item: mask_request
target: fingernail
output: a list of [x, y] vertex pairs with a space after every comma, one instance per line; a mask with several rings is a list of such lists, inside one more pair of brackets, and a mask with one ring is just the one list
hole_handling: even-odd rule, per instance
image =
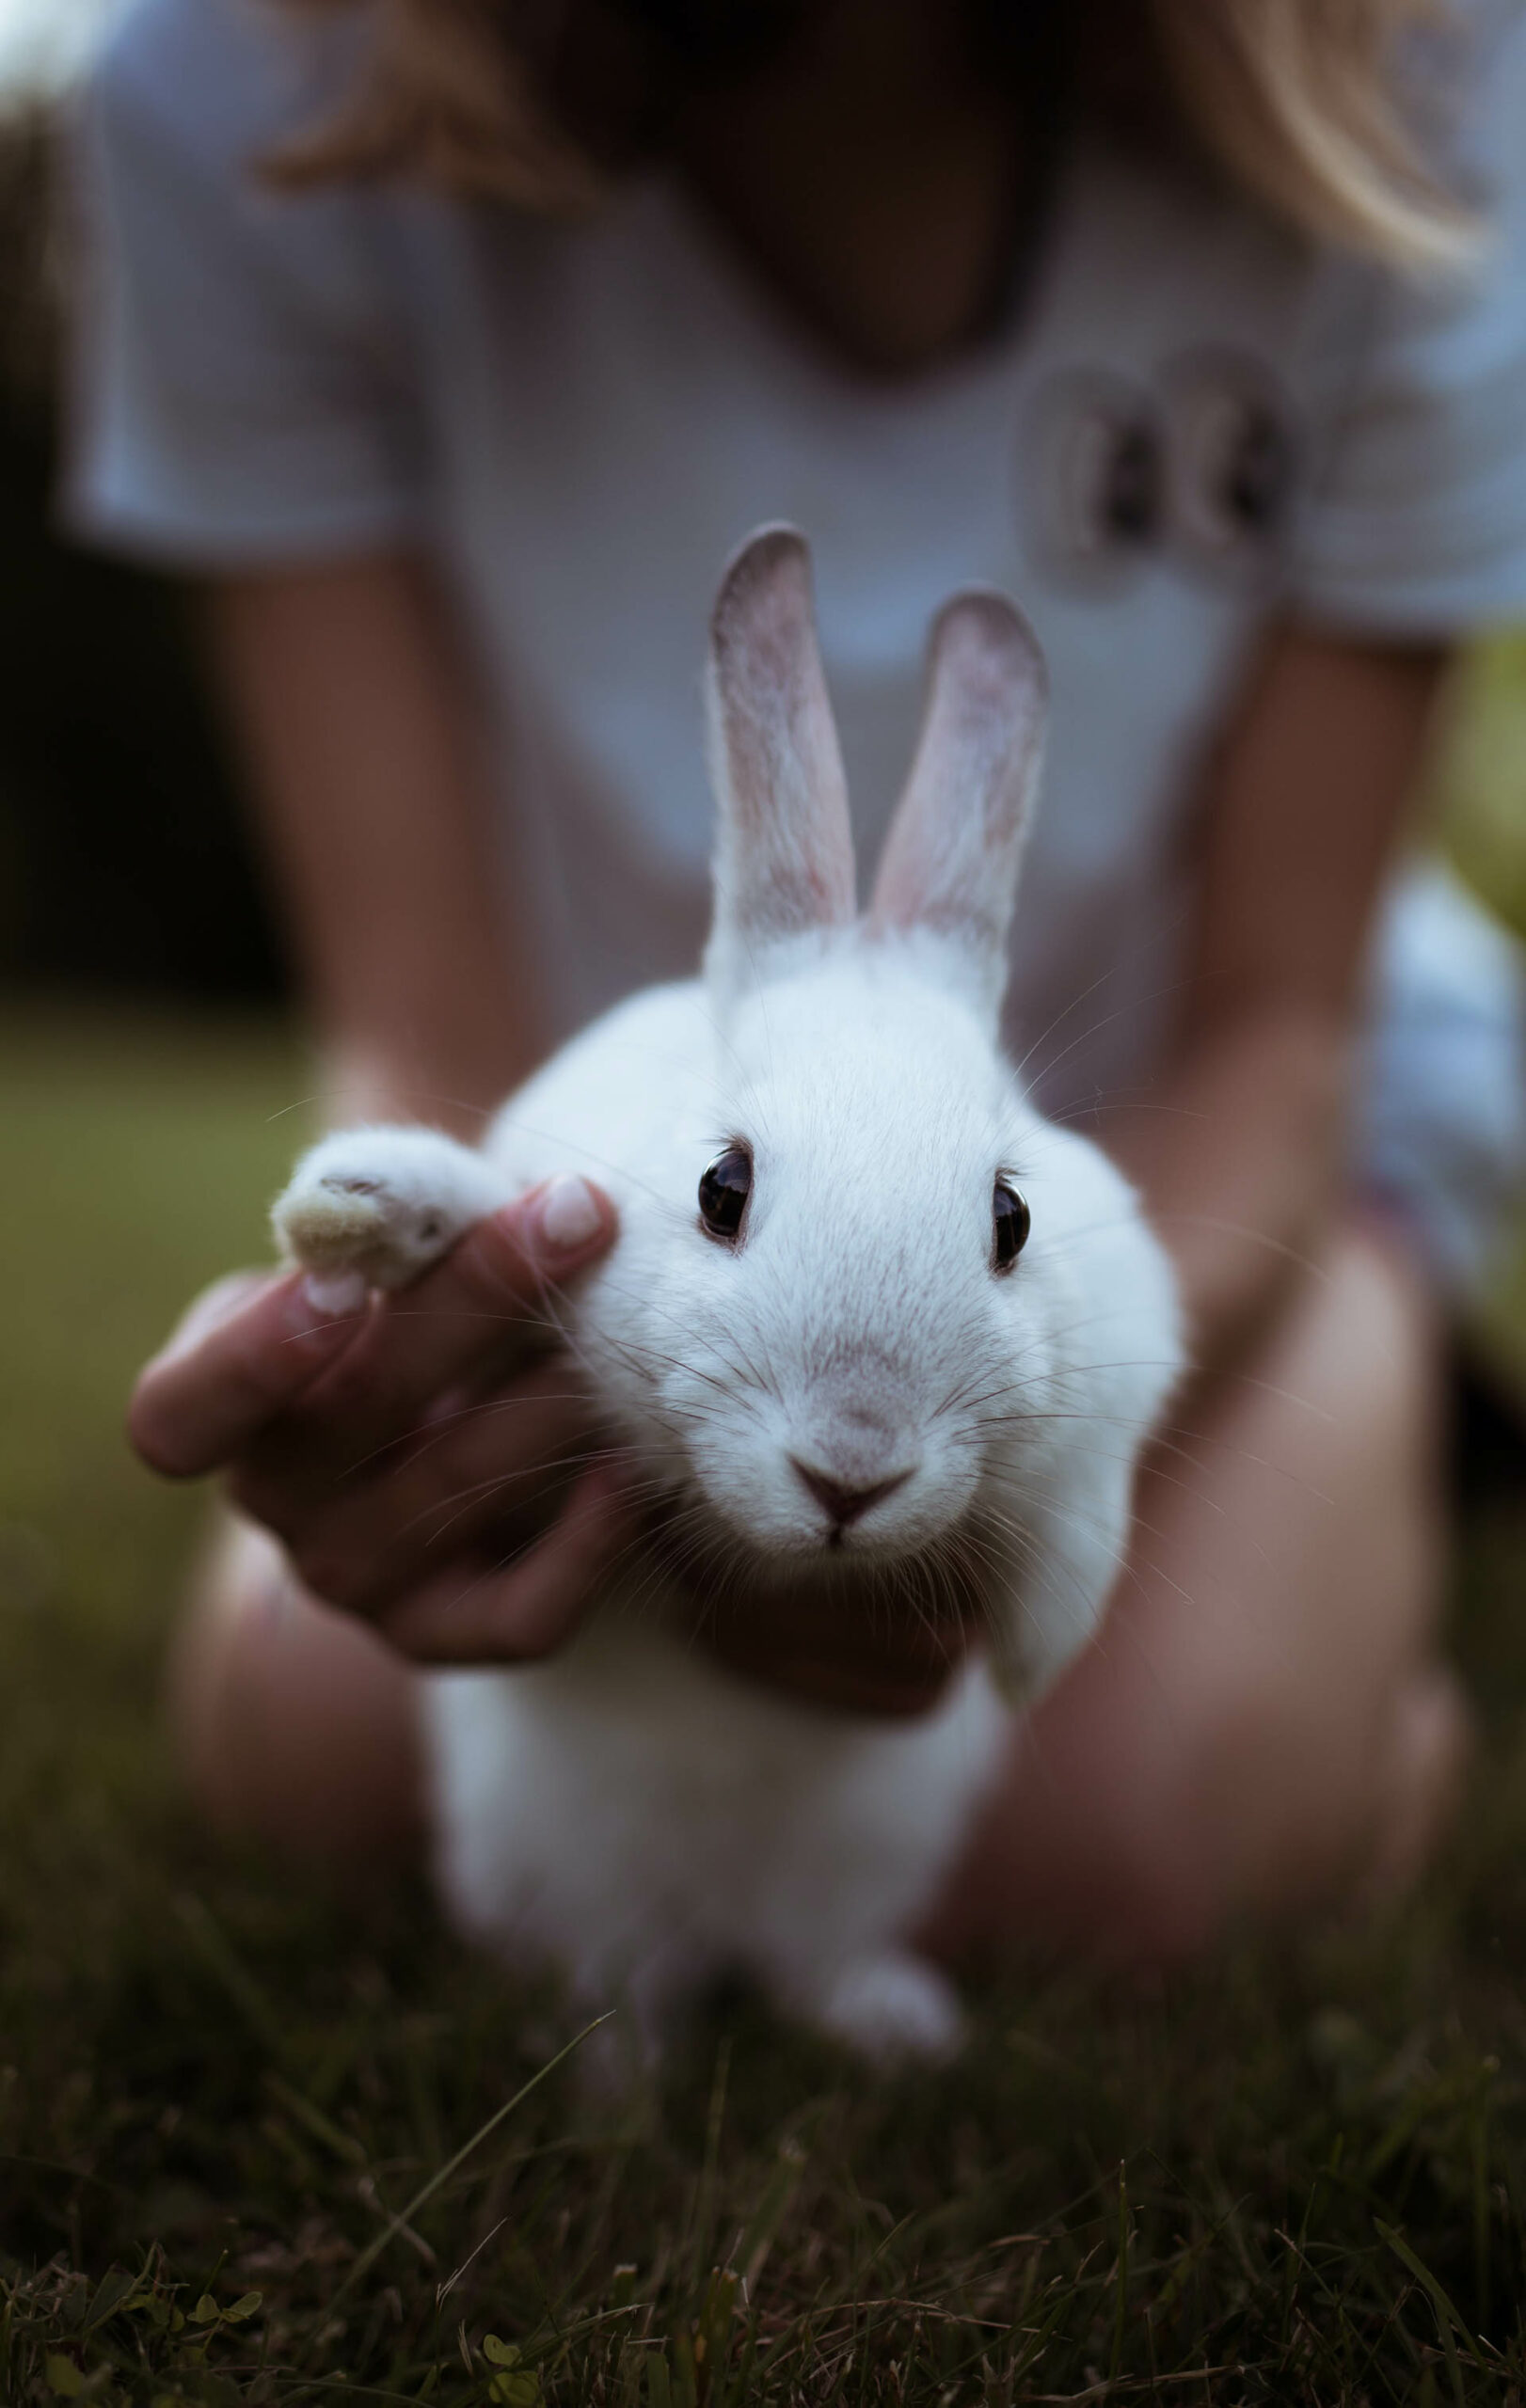
[[569, 1252], [586, 1245], [599, 1231], [603, 1219], [592, 1190], [580, 1176], [564, 1172], [550, 1180], [542, 1196], [539, 1211], [540, 1228], [547, 1244], [557, 1250]]
[[368, 1292], [367, 1281], [358, 1272], [350, 1271], [326, 1275], [310, 1273], [303, 1281], [297, 1292], [298, 1305], [325, 1319], [347, 1318], [358, 1313], [365, 1304]]

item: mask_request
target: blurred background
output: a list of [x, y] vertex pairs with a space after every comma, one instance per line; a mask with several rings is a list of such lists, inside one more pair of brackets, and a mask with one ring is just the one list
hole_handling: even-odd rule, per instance
[[0, 0], [0, 988], [11, 994], [240, 1006], [274, 1002], [282, 988], [278, 946], [236, 813], [230, 765], [198, 677], [193, 613], [181, 594], [144, 573], [102, 562], [59, 542], [53, 522], [64, 300], [72, 244], [52, 129], [73, 75], [107, 11], [102, 0]]
[[[62, 329], [72, 260], [54, 124], [106, 0], [0, 0], [0, 1252], [8, 1278], [0, 1312], [0, 2399], [232, 2408], [343, 2384], [437, 2402], [731, 2401], [766, 2396], [698, 2377], [695, 2336], [720, 2363], [765, 2348], [767, 2399], [814, 2403], [853, 2396], [901, 2400], [1205, 2398], [1204, 2374], [1245, 2377], [1244, 2400], [1520, 2401], [1526, 2341], [1526, 1231], [1518, 1232], [1469, 1336], [1454, 1458], [1459, 1506], [1451, 1640], [1479, 1710], [1482, 1748], [1455, 1846], [1415, 1904], [1379, 1930], [1227, 1955], [1150, 1997], [1101, 1998], [1041, 1979], [982, 2000], [978, 2042], [956, 2076], [915, 2096], [849, 2079], [828, 2052], [746, 2021], [701, 2031], [661, 2109], [597, 2113], [553, 2083], [468, 2163], [458, 2143], [496, 2128], [509, 2089], [542, 2067], [558, 2027], [505, 2008], [501, 1977], [455, 1953], [408, 1883], [383, 1901], [315, 1896], [289, 1871], [235, 1858], [184, 1814], [160, 1725], [161, 1668], [203, 1500], [152, 1481], [128, 1457], [119, 1424], [131, 1372], [199, 1282], [268, 1250], [263, 1210], [299, 1142], [310, 1079], [270, 903], [241, 824], [231, 758], [199, 671], [195, 602], [170, 584], [72, 549], [54, 525]], [[1461, 872], [1526, 936], [1526, 630], [1484, 644], [1458, 667], [1429, 801]], [[343, 2316], [330, 2314], [339, 2268], [370, 2265], [381, 2222], [428, 2178], [421, 2209]], [[969, 2368], [993, 2352], [991, 2390]]]
[[[173, 583], [97, 559], [62, 542], [54, 520], [64, 309], [71, 267], [71, 230], [54, 134], [72, 80], [116, 0], [0, 0], [0, 991], [18, 996], [238, 1007], [274, 1005], [286, 993], [278, 932], [239, 816], [232, 764], [199, 672], [194, 606]], [[1457, 865], [1516, 927], [1526, 931], [1526, 630], [1491, 641], [1462, 666], [1437, 768], [1435, 804]]]

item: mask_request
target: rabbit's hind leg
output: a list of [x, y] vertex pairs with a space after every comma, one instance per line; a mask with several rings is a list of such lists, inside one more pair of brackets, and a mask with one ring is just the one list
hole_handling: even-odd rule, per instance
[[617, 2097], [680, 2059], [683, 2042], [700, 2003], [717, 1980], [719, 1970], [712, 1956], [699, 1946], [675, 1935], [647, 1952], [619, 1984], [584, 1979], [576, 1985], [575, 1997], [580, 2010], [598, 2022], [580, 2050], [580, 2073], [591, 2091]]
[[356, 1301], [361, 1288], [399, 1289], [422, 1274], [477, 1220], [510, 1199], [511, 1185], [487, 1159], [438, 1132], [421, 1128], [371, 1127], [334, 1133], [307, 1152], [272, 1211], [272, 1225], [282, 1255], [312, 1274], [323, 1304], [332, 1310]]
[[805, 2003], [808, 2019], [881, 2065], [946, 2062], [956, 2054], [964, 2037], [964, 2016], [953, 1986], [935, 1967], [906, 1950], [888, 1948], [879, 1954], [850, 1959], [821, 1995]]

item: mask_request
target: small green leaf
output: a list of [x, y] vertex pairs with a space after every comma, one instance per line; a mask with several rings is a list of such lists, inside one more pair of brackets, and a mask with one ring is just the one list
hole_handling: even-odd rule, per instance
[[489, 2399], [501, 2408], [540, 2408], [542, 2390], [539, 2375], [533, 2369], [517, 2372], [503, 2371], [495, 2376], [489, 2387]]
[[124, 2269], [115, 2268], [105, 2275], [97, 2289], [83, 2319], [83, 2329], [88, 2332], [113, 2316], [135, 2309], [148, 2295], [138, 2289], [137, 2277]]
[[245, 2321], [259, 2312], [262, 2305], [262, 2294], [258, 2290], [250, 2290], [242, 2295], [238, 2300], [222, 2311], [224, 2319], [230, 2322], [237, 2323]]
[[215, 2301], [208, 2294], [203, 2294], [191, 2313], [191, 2321], [198, 2325], [205, 2325], [218, 2321], [221, 2313]]
[[200, 2408], [240, 2408], [244, 2398], [243, 2390], [228, 2378], [203, 2374], [197, 2384], [197, 2398]]
[[490, 2333], [484, 2337], [481, 2346], [483, 2356], [491, 2364], [501, 2368], [512, 2368], [520, 2365], [521, 2352], [517, 2346], [505, 2343], [497, 2335]]
[[72, 2361], [60, 2354], [52, 2354], [46, 2360], [46, 2379], [50, 2389], [57, 2398], [77, 2399], [85, 2389], [84, 2377]]

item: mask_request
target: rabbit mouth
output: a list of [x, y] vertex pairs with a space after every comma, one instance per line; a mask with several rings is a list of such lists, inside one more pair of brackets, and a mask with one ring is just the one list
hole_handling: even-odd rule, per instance
[[991, 1624], [1000, 1582], [992, 1549], [971, 1523], [907, 1544], [853, 1531], [827, 1530], [804, 1544], [783, 1546], [761, 1542], [691, 1493], [686, 1506], [654, 1517], [649, 1539], [670, 1593], [679, 1601], [679, 1618], [698, 1635], [709, 1624], [801, 1602], [830, 1615], [862, 1615], [876, 1631], [912, 1622], [929, 1633], [952, 1624], [974, 1629]]

